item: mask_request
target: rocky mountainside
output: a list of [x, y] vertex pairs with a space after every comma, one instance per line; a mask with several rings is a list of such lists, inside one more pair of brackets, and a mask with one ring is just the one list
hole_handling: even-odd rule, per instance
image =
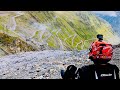
[[72, 50], [76, 50], [78, 51], [83, 49], [87, 49], [92, 41], [96, 39], [96, 34], [100, 33], [104, 35], [106, 41], [107, 41], [113, 44], [119, 43], [118, 37], [112, 31], [111, 25], [107, 23], [103, 20], [102, 20], [94, 14], [92, 12], [82, 11], [66, 11], [68, 12], [62, 11], [10, 11], [1, 11], [0, 14], [0, 56], [17, 53], [22, 52], [32, 51], [47, 50], [67, 50], [71, 51]]
[[32, 52], [34, 51], [29, 52], [21, 53], [13, 55], [10, 55], [0, 58], [0, 64], [1, 62], [0, 69], [0, 79], [61, 79], [60, 71], [61, 69], [65, 70], [67, 67], [67, 66], [71, 64], [76, 66], [79, 67], [80, 67], [89, 63], [91, 63], [87, 58], [87, 53], [88, 51], [75, 52], [69, 51], [51, 50], [45, 50], [43, 51], [38, 51]]
[[88, 58], [88, 49], [92, 41], [96, 40], [96, 36], [99, 32], [99, 34], [103, 34], [106, 41], [113, 44], [114, 46], [114, 54], [113, 58], [110, 63], [117, 64], [120, 69], [119, 57], [120, 58], [119, 52], [120, 50], [118, 45], [120, 42], [119, 38], [116, 33], [114, 33], [112, 28], [110, 24], [103, 19], [98, 17], [94, 13], [85, 11], [31, 11], [1, 11], [0, 14], [0, 79], [59, 79], [61, 78], [60, 74], [60, 70], [62, 69], [66, 69], [67, 66], [71, 64], [77, 66], [78, 68], [84, 65], [90, 64], [92, 63]]
[[[61, 79], [60, 70], [66, 70], [67, 66], [70, 65], [74, 65], [79, 68], [85, 65], [91, 64], [94, 62], [91, 62], [88, 58], [88, 52], [87, 50], [83, 50], [79, 52], [66, 51], [54, 50], [46, 50], [42, 51], [38, 51], [32, 52], [34, 51], [21, 53], [18, 54], [5, 56], [1, 58], [0, 59], [0, 79]], [[113, 59], [109, 62], [116, 65], [120, 68], [120, 48], [115, 48], [114, 51], [113, 55]]]

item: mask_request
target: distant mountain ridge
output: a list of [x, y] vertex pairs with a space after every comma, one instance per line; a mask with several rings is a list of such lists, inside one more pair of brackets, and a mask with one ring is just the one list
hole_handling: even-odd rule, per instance
[[120, 38], [120, 12], [119, 11], [115, 11], [116, 15], [116, 16], [105, 15], [96, 13], [96, 15], [102, 18], [111, 24], [112, 28], [113, 28], [113, 32], [116, 33]]

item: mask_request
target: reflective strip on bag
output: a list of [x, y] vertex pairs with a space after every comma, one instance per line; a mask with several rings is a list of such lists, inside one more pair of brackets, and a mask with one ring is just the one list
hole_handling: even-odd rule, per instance
[[95, 78], [98, 79], [98, 76], [96, 70], [95, 73]]
[[114, 69], [114, 79], [116, 79], [116, 74]]

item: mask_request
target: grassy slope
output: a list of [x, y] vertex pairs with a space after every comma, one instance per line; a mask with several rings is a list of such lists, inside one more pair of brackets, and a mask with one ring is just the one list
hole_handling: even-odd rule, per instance
[[[16, 18], [16, 20], [17, 26], [15, 31], [11, 31], [4, 28], [4, 24], [8, 24], [7, 23], [11, 15], [9, 16], [1, 16], [0, 19], [0, 32], [3, 33], [3, 32], [11, 36], [17, 37], [24, 41], [25, 41], [23, 38], [24, 35], [26, 39], [27, 38], [32, 38], [34, 41], [42, 43], [41, 42], [50, 34], [52, 35], [46, 41], [51, 49], [59, 49], [62, 45], [63, 43], [63, 49], [67, 49], [69, 50], [76, 49], [76, 45], [78, 44], [77, 49], [79, 50], [88, 48], [90, 44], [94, 39], [92, 39], [96, 37], [96, 34], [100, 33], [104, 35], [107, 41], [110, 38], [108, 37], [115, 38], [111, 31], [111, 29], [108, 24], [98, 19], [95, 15], [90, 12], [83, 12], [85, 11], [80, 12], [76, 12], [68, 11], [70, 12], [54, 11], [31, 11], [27, 12], [27, 11], [21, 16]], [[43, 25], [46, 27], [46, 31], [43, 35], [41, 40], [40, 37], [42, 28], [36, 28], [34, 25], [34, 23], [41, 24], [39, 25]], [[34, 43], [34, 47], [40, 47], [35, 45]], [[74, 39], [74, 40], [73, 39], [74, 35], [76, 35]], [[59, 32], [57, 35], [56, 33], [59, 31]], [[74, 42], [72, 44], [72, 39]], [[22, 34], [23, 36], [21, 36]], [[66, 41], [65, 39], [66, 37]], [[31, 45], [33, 45], [32, 43]]]

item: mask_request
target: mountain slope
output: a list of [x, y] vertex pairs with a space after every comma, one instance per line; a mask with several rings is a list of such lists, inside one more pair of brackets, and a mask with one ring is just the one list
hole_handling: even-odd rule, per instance
[[[23, 11], [21, 12], [17, 11], [15, 12], [4, 12], [0, 17], [0, 33], [8, 35], [9, 37], [13, 37], [19, 38], [20, 41], [26, 43], [26, 45], [25, 47], [22, 43], [22, 46], [17, 46], [20, 48], [27, 47], [27, 51], [38, 50], [47, 50], [51, 49], [68, 50], [76, 50], [87, 49], [89, 46], [91, 42], [95, 40], [97, 34], [100, 33], [104, 35], [106, 41], [110, 42], [110, 43], [114, 44], [118, 43], [118, 37], [114, 35], [114, 34], [110, 25], [103, 20], [102, 20], [92, 13], [91, 12], [83, 11], [66, 11], [68, 12], [62, 11]], [[2, 43], [1, 43], [5, 50], [8, 46]], [[10, 44], [12, 40], [13, 42], [13, 39], [11, 38], [9, 41]], [[7, 53], [12, 53], [8, 51]], [[27, 46], [31, 47], [32, 48], [28, 48], [29, 47]]]
[[102, 18], [108, 22], [109, 23], [110, 23], [113, 29], [113, 33], [117, 34], [120, 38], [120, 29], [119, 31], [120, 25], [120, 12], [118, 11], [114, 11], [115, 15], [113, 16], [109, 15], [105, 15], [101, 13], [100, 15], [100, 13], [96, 13], [96, 15]]

